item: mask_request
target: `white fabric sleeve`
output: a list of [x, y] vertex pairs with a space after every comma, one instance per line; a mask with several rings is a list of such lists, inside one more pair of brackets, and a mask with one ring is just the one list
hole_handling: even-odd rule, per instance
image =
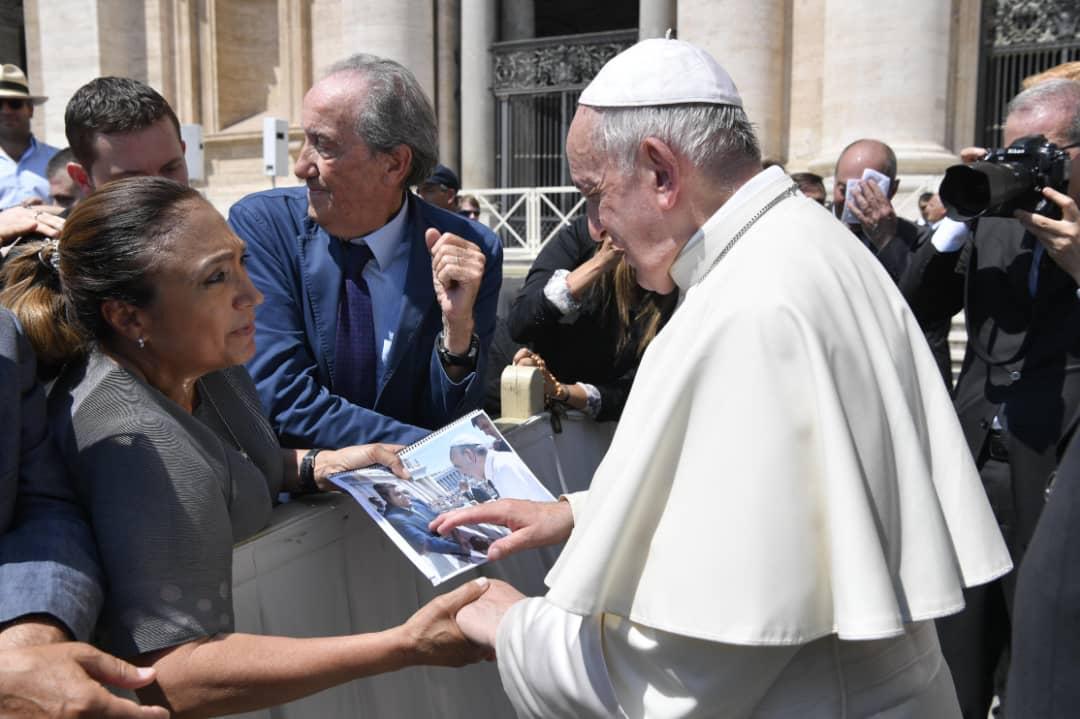
[[573, 296], [570, 290], [567, 279], [570, 273], [567, 269], [559, 269], [554, 271], [543, 289], [544, 296], [564, 315], [569, 315], [575, 313], [580, 309], [581, 305]]
[[961, 249], [967, 240], [972, 236], [969, 228], [966, 223], [959, 222], [946, 217], [940, 221], [932, 237], [931, 242], [938, 251], [942, 253], [955, 252]]
[[564, 500], [570, 505], [572, 516], [576, 518], [580, 517], [588, 497], [588, 489], [576, 492], [560, 495], [557, 499]]
[[554, 719], [558, 718], [577, 719], [623, 717], [606, 673], [602, 645], [601, 621], [599, 616], [584, 617], [569, 613], [538, 597], [519, 601], [503, 616], [497, 633], [496, 652], [503, 688], [520, 718]]
[[582, 388], [586, 396], [586, 406], [582, 412], [592, 419], [596, 418], [602, 407], [602, 397], [597, 387], [591, 384], [583, 382], [576, 383]]
[[733, 718], [752, 716], [802, 646], [737, 646], [671, 634], [639, 625], [616, 615], [582, 617], [563, 610], [542, 598], [532, 598], [518, 603], [503, 617], [497, 636], [498, 665], [504, 688], [520, 717], [597, 717], [648, 717], [671, 719], [706, 716]]

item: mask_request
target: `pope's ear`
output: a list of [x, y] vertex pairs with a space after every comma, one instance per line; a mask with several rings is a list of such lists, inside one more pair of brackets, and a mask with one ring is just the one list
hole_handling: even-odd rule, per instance
[[642, 159], [651, 180], [652, 188], [656, 193], [662, 209], [670, 209], [674, 206], [680, 189], [681, 177], [681, 169], [677, 157], [668, 144], [655, 137], [648, 137], [642, 143], [641, 149]]

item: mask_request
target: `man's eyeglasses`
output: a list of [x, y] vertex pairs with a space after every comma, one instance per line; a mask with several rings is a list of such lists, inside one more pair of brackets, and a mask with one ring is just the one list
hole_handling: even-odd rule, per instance
[[19, 111], [29, 104], [27, 100], [15, 98], [6, 98], [0, 97], [0, 108], [2, 108], [6, 105], [12, 110]]

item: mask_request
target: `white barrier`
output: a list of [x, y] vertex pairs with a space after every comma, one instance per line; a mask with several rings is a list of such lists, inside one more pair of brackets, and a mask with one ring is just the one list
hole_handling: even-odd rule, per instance
[[[401, 623], [428, 600], [477, 575], [474, 571], [435, 590], [347, 495], [328, 494], [292, 502], [276, 509], [270, 527], [234, 549], [233, 581], [236, 631], [298, 637], [326, 636], [377, 631]], [[480, 664], [461, 669], [417, 668], [355, 681], [276, 708], [237, 716], [265, 719], [353, 719], [357, 717], [439, 717], [468, 719], [514, 717], [494, 664]], [[598, 424], [575, 413], [562, 419], [562, 432], [555, 435], [546, 414], [537, 415], [506, 431], [504, 436], [554, 495], [586, 488], [612, 437], [614, 423]], [[506, 579], [528, 595], [544, 594], [543, 578], [557, 556], [558, 548], [527, 552], [481, 569], [482, 574]]]

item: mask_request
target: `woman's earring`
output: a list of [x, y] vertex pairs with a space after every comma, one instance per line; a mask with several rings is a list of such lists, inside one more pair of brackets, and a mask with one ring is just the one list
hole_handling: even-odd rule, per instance
[[144, 338], [140, 336], [137, 341], [137, 343], [140, 349], [145, 349], [145, 347], [146, 343]]

